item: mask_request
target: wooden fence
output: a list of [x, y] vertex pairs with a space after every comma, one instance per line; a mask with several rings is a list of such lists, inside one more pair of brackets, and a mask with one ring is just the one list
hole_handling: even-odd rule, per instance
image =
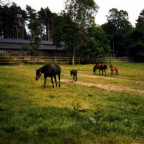
[[[68, 64], [72, 64], [72, 57], [58, 57], [42, 56], [0, 56], [0, 63], [1, 65], [8, 64], [38, 64], [51, 63]], [[80, 57], [76, 57], [75, 60], [75, 64], [93, 64], [98, 63], [102, 62], [100, 63], [110, 62], [108, 63], [113, 62], [127, 62], [131, 61], [130, 62], [134, 61], [134, 58], [128, 57], [108, 57], [96, 58]]]

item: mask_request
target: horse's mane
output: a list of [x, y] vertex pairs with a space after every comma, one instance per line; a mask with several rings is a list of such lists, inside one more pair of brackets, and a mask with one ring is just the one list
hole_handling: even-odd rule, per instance
[[42, 70], [49, 66], [51, 64], [47, 64], [45, 65], [38, 69], [38, 70]]

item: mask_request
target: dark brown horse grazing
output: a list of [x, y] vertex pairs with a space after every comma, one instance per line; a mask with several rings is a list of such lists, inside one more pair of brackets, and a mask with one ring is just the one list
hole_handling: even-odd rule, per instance
[[44, 73], [44, 87], [45, 89], [46, 81], [47, 77], [51, 77], [51, 81], [54, 89], [53, 78], [54, 77], [56, 85], [57, 88], [57, 84], [56, 75], [58, 75], [59, 81], [59, 88], [60, 86], [60, 79], [61, 69], [59, 65], [55, 64], [48, 64], [44, 66], [37, 70], [36, 71], [36, 80], [38, 80], [41, 76], [42, 73]]
[[113, 71], [116, 71], [116, 75], [118, 75], [118, 68], [116, 67], [111, 66], [113, 65], [108, 66], [111, 68], [111, 75], [113, 75]]
[[104, 64], [97, 64], [93, 67], [93, 71], [95, 75], [97, 69], [99, 69], [99, 73], [100, 75], [100, 70], [101, 66], [104, 66]]
[[99, 69], [99, 73], [100, 75], [100, 70], [102, 70], [102, 74], [103, 76], [103, 72], [104, 70], [106, 76], [106, 72], [107, 66], [103, 64], [96, 64], [93, 69], [94, 74], [95, 74], [97, 69]]

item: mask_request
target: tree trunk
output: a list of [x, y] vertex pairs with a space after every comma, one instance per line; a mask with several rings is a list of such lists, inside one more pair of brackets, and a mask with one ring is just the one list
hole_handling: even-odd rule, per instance
[[22, 31], [21, 38], [24, 39], [24, 23], [22, 23]]
[[115, 48], [114, 41], [113, 39], [113, 41], [113, 52]]
[[6, 25], [7, 29], [6, 27], [7, 31], [7, 36], [5, 37], [9, 38], [9, 25], [7, 21], [7, 27]]
[[4, 27], [4, 38], [8, 38], [7, 35], [7, 22], [5, 20]]
[[41, 29], [40, 36], [42, 38], [40, 38], [42, 42], [43, 38], [44, 26], [43, 22], [44, 23], [42, 20]]
[[43, 27], [41, 23], [41, 25], [40, 36], [41, 41], [42, 41], [42, 37]]
[[18, 39], [18, 29], [17, 20], [16, 23], [16, 39]]
[[48, 21], [47, 27], [47, 31], [48, 41], [50, 41], [50, 26]]
[[50, 41], [50, 20], [48, 20], [47, 23], [47, 40]]
[[73, 54], [72, 61], [72, 65], [75, 65], [75, 46], [74, 44]]
[[57, 56], [57, 45], [55, 51], [55, 56]]

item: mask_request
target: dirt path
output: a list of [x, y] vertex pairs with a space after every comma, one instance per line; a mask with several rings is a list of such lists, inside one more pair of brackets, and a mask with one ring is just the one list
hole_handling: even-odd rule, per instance
[[71, 83], [85, 86], [92, 87], [92, 86], [96, 87], [109, 91], [118, 91], [122, 92], [125, 91], [130, 92], [134, 92], [143, 94], [144, 92], [144, 90], [130, 89], [132, 88], [122, 87], [116, 86], [108, 84], [99, 84], [89, 83], [78, 81], [74, 83], [70, 80], [65, 79], [61, 79], [61, 82]]
[[[117, 78], [109, 77], [98, 75], [77, 75], [81, 77], [94, 78], [99, 78], [111, 80], [120, 80], [131, 81], [132, 82], [144, 84], [144, 81], [138, 81], [126, 79], [121, 78]], [[66, 76], [70, 76], [68, 74], [64, 74]]]
[[107, 77], [103, 76], [91, 75], [93, 76], [87, 75], [79, 75], [82, 77], [95, 78], [100, 78], [104, 79], [115, 80], [115, 79], [129, 81], [134, 81], [136, 83], [143, 83], [144, 85], [144, 81], [139, 81], [126, 79], [120, 78]]

